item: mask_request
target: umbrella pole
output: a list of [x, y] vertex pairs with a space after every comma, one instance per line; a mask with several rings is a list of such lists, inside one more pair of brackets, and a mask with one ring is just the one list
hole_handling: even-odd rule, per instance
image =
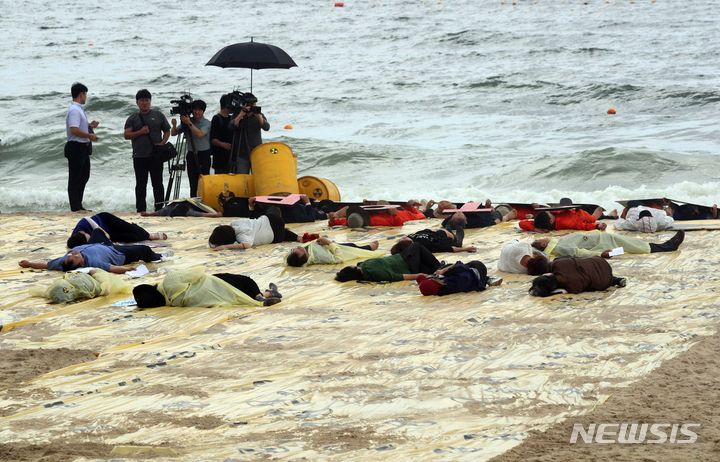
[[252, 89], [253, 81], [252, 76], [253, 70], [251, 67], [251, 74], [250, 89], [250, 93], [252, 93]]

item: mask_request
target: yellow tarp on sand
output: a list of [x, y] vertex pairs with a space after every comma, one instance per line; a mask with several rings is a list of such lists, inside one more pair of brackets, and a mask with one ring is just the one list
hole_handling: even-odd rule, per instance
[[[166, 308], [138, 311], [132, 306], [111, 306], [128, 296], [103, 297], [71, 305], [49, 305], [28, 295], [28, 288], [46, 285], [60, 273], [23, 270], [16, 265], [20, 259], [43, 260], [63, 254], [65, 240], [78, 215], [0, 215], [4, 237], [0, 245], [1, 262], [0, 350], [67, 348], [92, 350], [100, 354], [96, 360], [56, 370], [22, 386], [22, 392], [9, 395], [0, 390], [0, 408], [14, 409], [0, 418], [0, 444], [49, 444], [88, 441], [112, 445], [115, 459], [243, 460], [273, 458], [360, 460], [387, 458], [400, 460], [445, 459], [483, 461], [517, 444], [531, 431], [584, 412], [605, 400], [613, 387], [628, 385], [692, 344], [697, 335], [711, 335], [717, 328], [719, 279], [716, 262], [720, 231], [689, 232], [680, 252], [612, 258], [615, 275], [629, 277], [626, 289], [542, 299], [528, 297], [529, 276], [501, 274], [505, 282], [484, 292], [443, 297], [422, 297], [413, 282], [386, 284], [336, 283], [332, 278], [341, 265], [286, 268], [283, 261], [292, 244], [286, 243], [244, 251], [213, 252], [205, 242], [213, 227], [230, 219], [124, 217], [154, 231], [166, 231], [170, 240], [151, 244], [173, 248], [175, 260], [147, 266], [156, 271], [131, 283], [157, 282], [167, 269], [203, 266], [208, 273], [231, 272], [251, 275], [262, 288], [275, 281], [284, 297], [282, 303], [266, 308]], [[495, 276], [500, 247], [519, 233], [510, 223], [466, 233], [466, 243], [478, 246], [478, 254], [438, 254], [439, 260], [480, 259]], [[404, 228], [327, 232], [337, 241], [365, 242], [377, 238], [385, 251], [396, 241], [388, 238], [438, 224], [438, 220], [408, 223]], [[324, 232], [322, 222], [291, 226], [297, 231]], [[671, 231], [641, 236], [656, 243], [669, 238]]]

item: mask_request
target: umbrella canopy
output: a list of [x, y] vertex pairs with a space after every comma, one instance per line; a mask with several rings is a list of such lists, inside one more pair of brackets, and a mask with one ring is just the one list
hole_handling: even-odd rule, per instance
[[226, 46], [217, 52], [206, 64], [226, 68], [247, 68], [251, 69], [251, 75], [250, 90], [252, 93], [252, 70], [274, 68], [287, 69], [298, 66], [287, 53], [278, 47], [264, 43], [256, 42], [251, 38], [251, 42], [242, 42]]

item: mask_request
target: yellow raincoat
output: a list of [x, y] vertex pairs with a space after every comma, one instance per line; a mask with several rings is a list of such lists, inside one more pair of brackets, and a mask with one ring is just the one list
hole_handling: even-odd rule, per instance
[[231, 306], [262, 306], [263, 302], [256, 300], [224, 281], [214, 276], [206, 274], [202, 268], [192, 268], [194, 269], [176, 270], [168, 272], [164, 279], [157, 287], [165, 298], [169, 306], [184, 307], [208, 307]]
[[30, 291], [34, 295], [40, 295], [50, 299], [52, 303], [69, 303], [75, 301], [94, 298], [100, 296], [123, 293], [127, 294], [131, 293], [131, 286], [119, 276], [112, 274], [100, 269], [94, 269], [91, 274], [80, 272], [66, 272], [63, 277], [55, 281], [46, 289], [38, 291]]
[[383, 251], [376, 250], [374, 251], [348, 246], [340, 245], [336, 243], [332, 243], [327, 245], [322, 245], [314, 241], [305, 245], [308, 255], [308, 260], [306, 265], [321, 264], [335, 264], [357, 259], [368, 259], [381, 257], [387, 254]]
[[596, 230], [596, 231], [569, 234], [560, 238], [551, 238], [544, 252], [549, 256], [561, 256], [584, 257], [599, 256], [604, 251], [619, 247], [623, 247], [625, 253], [634, 254], [643, 254], [650, 253], [650, 244], [638, 238]]

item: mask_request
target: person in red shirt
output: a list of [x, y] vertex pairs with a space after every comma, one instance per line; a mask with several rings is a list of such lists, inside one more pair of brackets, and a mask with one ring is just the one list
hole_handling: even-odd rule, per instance
[[[595, 214], [592, 215], [581, 209], [575, 209], [554, 211], [541, 211], [536, 214], [534, 220], [521, 220], [519, 223], [521, 229], [528, 231], [548, 232], [554, 230], [572, 229], [588, 231], [596, 229], [601, 230], [605, 230], [607, 226], [605, 223], [598, 223]], [[602, 209], [598, 208], [601, 214]]]
[[[406, 221], [421, 220], [426, 218], [425, 214], [415, 207], [421, 203], [414, 201], [409, 201], [407, 205], [401, 209], [389, 209], [386, 214], [385, 212], [370, 214], [361, 210], [356, 206], [345, 207], [334, 213], [329, 214], [329, 226], [349, 226], [353, 227], [373, 226], [389, 226], [393, 227], [402, 226]], [[361, 214], [362, 224], [358, 226], [351, 219], [348, 223], [349, 216], [356, 214]]]

